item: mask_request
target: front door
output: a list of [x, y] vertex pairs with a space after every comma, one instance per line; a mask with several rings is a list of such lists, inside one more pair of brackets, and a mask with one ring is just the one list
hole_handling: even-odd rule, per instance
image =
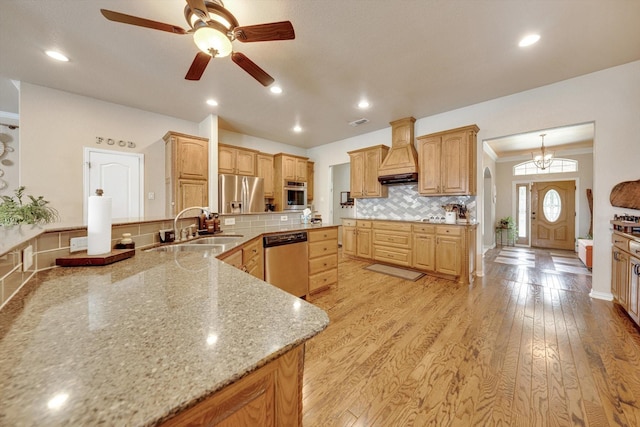
[[531, 232], [532, 246], [544, 248], [556, 249], [575, 250], [575, 181], [555, 181], [553, 182], [536, 182], [532, 184], [531, 199]]
[[87, 213], [88, 197], [95, 194], [96, 189], [101, 188], [104, 192], [104, 196], [112, 197], [112, 219], [137, 218], [143, 216], [143, 168], [144, 158], [142, 154], [136, 153], [123, 153], [114, 151], [85, 148], [84, 216], [84, 220], [87, 221]]

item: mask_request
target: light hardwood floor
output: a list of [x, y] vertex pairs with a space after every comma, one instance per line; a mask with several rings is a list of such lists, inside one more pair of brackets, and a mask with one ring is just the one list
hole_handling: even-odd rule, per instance
[[587, 270], [576, 267], [579, 274], [565, 272], [575, 258], [575, 254], [498, 247], [485, 254], [485, 276], [469, 286], [427, 276], [412, 282], [365, 270], [366, 262], [340, 257], [338, 285], [309, 300], [328, 312], [331, 322], [327, 329], [307, 343], [303, 392], [303, 422], [305, 427], [334, 426], [640, 426], [640, 334], [630, 319], [613, 303], [589, 298], [591, 278]]

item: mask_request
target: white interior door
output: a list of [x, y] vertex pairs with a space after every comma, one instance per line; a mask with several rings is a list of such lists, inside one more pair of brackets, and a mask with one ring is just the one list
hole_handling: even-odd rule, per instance
[[84, 174], [84, 220], [87, 221], [87, 211], [88, 197], [95, 194], [96, 189], [101, 188], [104, 192], [104, 196], [112, 197], [112, 219], [140, 218], [144, 215], [144, 207], [142, 198], [144, 181], [143, 177], [144, 155], [139, 153], [123, 153], [114, 151], [85, 148], [84, 157], [85, 161]]

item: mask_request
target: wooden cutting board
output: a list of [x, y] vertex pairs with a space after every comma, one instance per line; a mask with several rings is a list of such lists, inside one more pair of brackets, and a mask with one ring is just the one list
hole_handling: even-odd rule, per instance
[[614, 186], [610, 194], [610, 201], [612, 206], [640, 210], [640, 180], [632, 181], [622, 182]]
[[98, 255], [89, 255], [85, 252], [83, 252], [65, 257], [57, 258], [56, 261], [56, 265], [65, 267], [76, 266], [102, 266], [111, 264], [134, 256], [135, 254], [135, 249], [113, 249], [110, 253]]

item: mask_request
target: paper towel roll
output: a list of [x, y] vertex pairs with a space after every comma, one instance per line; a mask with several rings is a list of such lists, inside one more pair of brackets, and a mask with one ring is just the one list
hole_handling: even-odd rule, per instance
[[111, 230], [112, 200], [110, 197], [98, 196], [90, 196], [88, 203], [88, 230], [87, 255], [99, 255], [111, 252]]

